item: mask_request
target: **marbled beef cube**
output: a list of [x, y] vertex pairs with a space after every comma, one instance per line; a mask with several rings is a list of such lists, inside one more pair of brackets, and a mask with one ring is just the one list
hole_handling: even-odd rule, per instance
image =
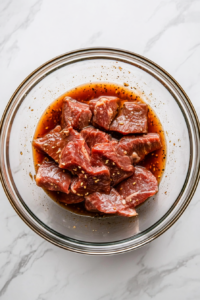
[[41, 187], [52, 191], [57, 191], [67, 193], [69, 193], [69, 188], [71, 181], [71, 174], [66, 170], [64, 170], [60, 169], [56, 163], [52, 161], [44, 161], [39, 168], [36, 177], [36, 184]]
[[57, 162], [58, 162], [59, 158], [59, 153], [60, 153], [62, 148], [66, 145], [68, 141], [67, 138], [68, 134], [66, 135], [61, 134], [61, 128], [60, 126], [56, 126], [56, 127], [44, 136], [40, 138], [35, 139], [33, 142], [33, 146], [45, 152]]
[[110, 191], [110, 173], [107, 167], [103, 166], [101, 167], [94, 167], [86, 174], [81, 174], [76, 178], [72, 181], [71, 188], [72, 192], [77, 194], [78, 195], [84, 195], [86, 196], [91, 193], [98, 192], [109, 193]]
[[[99, 212], [95, 205], [95, 202], [94, 205], [92, 201], [88, 201], [90, 200], [90, 197], [87, 201], [85, 198], [85, 207], [87, 211], [92, 212]], [[94, 194], [96, 194], [95, 192]], [[95, 198], [95, 195], [94, 196]]]
[[153, 151], [160, 149], [162, 146], [159, 134], [155, 133], [149, 133], [145, 135], [131, 136], [129, 136], [123, 137], [119, 142], [117, 146], [117, 152], [122, 155], [128, 155], [133, 163], [135, 164], [144, 159], [146, 155]]
[[112, 121], [116, 115], [118, 110], [119, 104], [119, 98], [115, 97], [102, 96], [97, 99], [94, 99], [89, 102], [89, 105], [91, 110], [93, 114], [93, 118], [92, 120], [94, 125], [97, 125], [102, 128], [106, 130], [109, 130], [110, 125]]
[[102, 131], [91, 126], [84, 128], [81, 132], [81, 134], [87, 144], [90, 149], [95, 145], [101, 143], [107, 143], [112, 139], [111, 136]]
[[59, 195], [59, 202], [60, 202], [64, 204], [74, 204], [79, 203], [84, 201], [84, 197], [80, 196], [79, 196], [75, 194], [70, 191], [69, 194], [65, 194], [63, 193]]
[[117, 184], [126, 178], [131, 176], [134, 172], [134, 167], [132, 166], [130, 158], [127, 156], [121, 155], [117, 153], [116, 148], [117, 142], [112, 142], [108, 143], [104, 143], [95, 145], [92, 149], [92, 163], [100, 166], [102, 164], [106, 165], [109, 169], [110, 170], [111, 184], [113, 186]]
[[134, 133], [147, 133], [148, 129], [147, 118], [148, 108], [146, 104], [140, 104], [133, 102], [125, 102], [119, 112], [119, 113], [112, 123], [110, 127], [111, 132], [112, 131], [116, 131], [124, 135]]
[[69, 127], [73, 126], [72, 127], [77, 130], [81, 130], [85, 127], [89, 125], [92, 115], [88, 104], [82, 103], [73, 99], [69, 97], [65, 97], [63, 101], [62, 112], [61, 124], [62, 128]]
[[[72, 127], [61, 130], [61, 126], [56, 126], [56, 127], [44, 136], [44, 137], [36, 139], [33, 142], [33, 146], [45, 152], [51, 157], [52, 157], [58, 164], [62, 149], [71, 141], [75, 141], [80, 140], [84, 141], [80, 133], [73, 129]], [[89, 155], [90, 151], [90, 150], [86, 144], [85, 142], [85, 147]]]
[[154, 175], [149, 171], [145, 168], [143, 167], [136, 166], [135, 169], [134, 175], [133, 175], [121, 183], [116, 187], [116, 189], [121, 196], [126, 200], [126, 206], [131, 208], [137, 206], [158, 192], [158, 184], [156, 179]]
[[62, 168], [70, 170], [73, 174], [83, 174], [89, 172], [92, 168], [89, 154], [85, 146], [85, 142], [82, 138], [82, 140], [78, 140], [69, 142], [63, 149], [61, 153], [61, 155], [59, 163], [59, 167]]
[[125, 201], [122, 196], [120, 196], [118, 192], [113, 188], [112, 188], [109, 194], [102, 193], [96, 192], [85, 197], [85, 206], [88, 211], [99, 211], [108, 214], [113, 214], [120, 215], [128, 217], [137, 216], [137, 214], [134, 208], [130, 208], [125, 205]]

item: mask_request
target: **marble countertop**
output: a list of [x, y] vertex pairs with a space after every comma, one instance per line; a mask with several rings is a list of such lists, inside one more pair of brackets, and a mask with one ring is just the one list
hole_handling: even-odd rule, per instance
[[[100, 0], [73, 1], [65, 0], [17, 0], [0, 0], [0, 113], [2, 113], [11, 95], [23, 79], [33, 70], [46, 61], [62, 53], [79, 48], [101, 46], [121, 48], [135, 52], [145, 56], [165, 68], [182, 86], [190, 98], [199, 116], [200, 110], [200, 0]], [[28, 228], [13, 210], [3, 191], [0, 186], [0, 234], [1, 238], [0, 247], [0, 299], [5, 300], [15, 299], [26, 300], [80, 299], [95, 300], [127, 300], [131, 299], [146, 300], [152, 299], [159, 300], [177, 299], [186, 300], [200, 299], [200, 240], [199, 236], [200, 220], [200, 186], [188, 208], [174, 226], [156, 240], [141, 249], [123, 255], [104, 257], [85, 256], [69, 252], [58, 248], [45, 241]]]

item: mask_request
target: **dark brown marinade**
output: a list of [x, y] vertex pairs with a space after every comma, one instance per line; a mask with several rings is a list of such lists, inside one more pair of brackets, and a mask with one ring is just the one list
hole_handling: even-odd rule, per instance
[[[135, 101], [145, 103], [138, 95], [137, 96], [131, 88], [128, 88], [111, 83], [89, 83], [84, 85], [79, 86], [67, 92], [63, 95], [56, 99], [46, 110], [39, 121], [34, 135], [34, 139], [42, 136], [47, 133], [57, 125], [60, 125], [63, 99], [66, 95], [81, 102], [87, 103], [91, 100], [100, 96], [118, 96], [121, 100], [121, 105], [123, 105], [124, 101]], [[163, 147], [159, 150], [155, 151], [146, 156], [144, 160], [139, 164], [145, 167], [152, 172], [159, 182], [160, 182], [163, 173], [165, 168], [166, 152], [166, 145], [164, 133], [162, 126], [158, 118], [155, 114], [153, 110], [149, 106], [148, 115], [148, 132], [159, 133]], [[78, 203], [80, 204], [66, 205], [62, 205], [67, 209], [75, 213], [84, 215], [95, 216], [99, 216], [99, 214], [93, 213], [86, 211], [84, 207], [84, 203]], [[38, 168], [37, 164], [41, 164], [41, 163], [46, 156], [45, 154], [40, 152], [33, 147], [33, 156], [36, 173]], [[60, 195], [55, 192], [50, 191], [46, 191], [49, 196], [55, 201], [60, 204], [59, 199]], [[119, 138], [121, 136], [113, 133], [113, 137]]]

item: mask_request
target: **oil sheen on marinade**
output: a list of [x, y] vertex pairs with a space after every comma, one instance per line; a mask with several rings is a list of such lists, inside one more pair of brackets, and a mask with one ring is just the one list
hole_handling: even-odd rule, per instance
[[[75, 88], [67, 92], [63, 95], [56, 99], [46, 110], [42, 116], [38, 124], [35, 132], [34, 139], [42, 136], [47, 133], [56, 126], [60, 124], [63, 98], [66, 96], [68, 96], [81, 102], [87, 103], [91, 100], [100, 96], [118, 96], [121, 100], [121, 105], [126, 101], [145, 102], [138, 96], [137, 96], [131, 88], [127, 88], [115, 84], [107, 83], [89, 83]], [[149, 106], [148, 117], [148, 132], [160, 133], [161, 140], [162, 144], [162, 148], [147, 155], [144, 160], [139, 163], [145, 167], [152, 172], [159, 182], [161, 178], [164, 171], [165, 166], [166, 152], [166, 146], [163, 128], [159, 120], [151, 108]], [[98, 215], [97, 213], [93, 213], [86, 211], [84, 207], [84, 203], [78, 203], [80, 204], [64, 205], [60, 204], [67, 209], [75, 213], [87, 215], [92, 216]], [[40, 152], [33, 147], [33, 154], [35, 169], [37, 173], [37, 164], [41, 164], [41, 163], [46, 156], [45, 154]], [[59, 203], [59, 194], [54, 191], [49, 191], [45, 190], [48, 195], [55, 201]]]

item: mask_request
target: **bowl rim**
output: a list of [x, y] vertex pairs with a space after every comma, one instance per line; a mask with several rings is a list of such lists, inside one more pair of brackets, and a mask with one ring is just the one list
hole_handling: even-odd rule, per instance
[[[68, 244], [63, 244], [61, 240], [51, 236], [53, 235], [47, 230], [43, 232], [34, 226], [23, 214], [17, 206], [15, 202], [11, 196], [4, 180], [2, 166], [0, 161], [0, 180], [5, 193], [10, 203], [16, 212], [23, 221], [35, 232], [40, 236], [51, 243], [64, 249], [83, 254], [97, 255], [101, 254], [105, 255], [122, 253], [127, 252], [131, 250], [136, 249], [150, 242], [158, 237], [171, 227], [180, 217], [183, 213], [189, 204], [195, 192], [199, 182], [200, 178], [200, 161], [197, 166], [198, 168], [196, 177], [191, 190], [184, 204], [175, 216], [160, 230], [151, 236], [147, 237], [144, 241], [140, 241], [136, 244], [132, 245], [124, 243], [121, 247], [116, 248], [118, 249], [113, 249], [109, 245], [119, 244], [115, 242], [103, 243], [91, 243], [93, 242], [86, 243], [84, 242], [82, 246], [79, 240], [77, 244], [76, 240], [68, 238]], [[71, 51], [65, 53], [55, 57], [49, 60], [37, 68], [26, 77], [16, 89], [12, 95], [5, 108], [0, 122], [0, 138], [2, 135], [2, 130], [5, 119], [8, 111], [15, 97], [20, 90], [27, 82], [34, 75], [40, 70], [52, 63], [65, 57], [80, 55], [82, 53], [86, 53], [95, 52], [100, 55], [104, 51], [109, 51], [108, 57], [110, 54], [127, 55], [137, 58], [149, 64], [156, 69], [162, 73], [171, 80], [173, 84], [175, 84], [184, 96], [192, 112], [194, 119], [197, 131], [197, 137], [200, 138], [200, 122], [196, 112], [192, 103], [190, 99], [186, 93], [177, 81], [164, 69], [157, 64], [145, 57], [139, 54], [129, 51], [117, 48], [99, 47], [92, 47], [88, 48], [83, 48]], [[96, 245], [104, 245], [102, 246], [98, 246], [96, 250], [95, 248]], [[88, 247], [88, 245], [92, 246], [90, 250]], [[83, 245], [87, 246], [87, 247], [83, 247]], [[109, 247], [106, 246], [107, 243]], [[123, 240], [119, 242], [123, 242]]]

